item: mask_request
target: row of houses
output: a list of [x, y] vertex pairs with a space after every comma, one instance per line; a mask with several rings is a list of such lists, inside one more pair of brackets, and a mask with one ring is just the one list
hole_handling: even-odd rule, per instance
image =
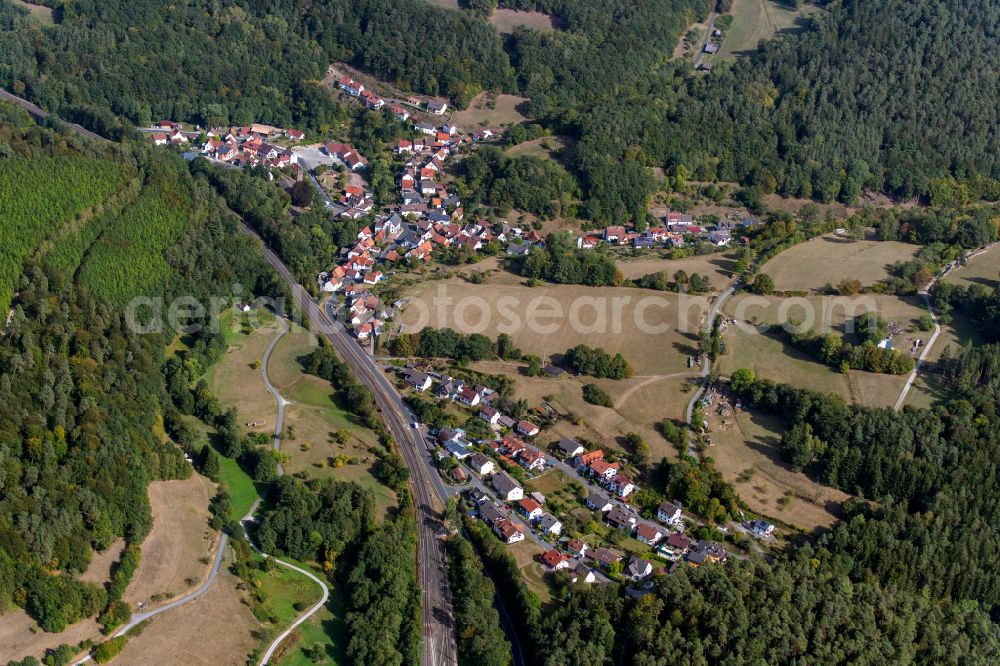
[[[338, 87], [353, 97], [360, 98], [367, 108], [375, 110], [383, 108], [387, 103], [385, 99], [365, 87], [363, 83], [345, 75], [338, 80]], [[413, 106], [418, 107], [422, 106], [430, 113], [440, 116], [447, 112], [448, 106], [446, 102], [432, 99], [425, 102], [415, 97], [410, 97], [408, 103]], [[389, 102], [389, 109], [401, 120], [406, 120], [410, 115], [403, 106], [397, 102]]]
[[691, 215], [684, 213], [668, 212], [665, 217], [666, 226], [651, 227], [642, 232], [625, 225], [609, 226], [604, 229], [583, 234], [577, 238], [577, 246], [582, 249], [591, 249], [602, 244], [617, 246], [629, 246], [638, 248], [667, 247], [681, 248], [692, 238], [720, 247], [728, 246], [734, 238], [734, 233], [743, 234], [762, 225], [758, 218], [746, 218], [737, 223], [729, 220], [724, 220], [709, 226], [695, 225]]
[[572, 462], [579, 472], [594, 479], [603, 487], [621, 499], [625, 499], [635, 491], [637, 487], [632, 479], [621, 473], [621, 464], [604, 460], [604, 454], [602, 449], [590, 452], [582, 453], [573, 458]]
[[[198, 149], [199, 153], [208, 159], [240, 168], [247, 167], [263, 166], [269, 169], [289, 167], [297, 164], [297, 157], [288, 146], [280, 146], [274, 143], [274, 139], [285, 138], [293, 142], [304, 140], [304, 132], [293, 128], [279, 128], [262, 124], [254, 124], [249, 126], [209, 129], [205, 134], [206, 140]], [[201, 132], [184, 132], [179, 129], [179, 125], [171, 121], [160, 121], [160, 128], [167, 131], [152, 134], [154, 145], [183, 144], [196, 142], [201, 137]]]

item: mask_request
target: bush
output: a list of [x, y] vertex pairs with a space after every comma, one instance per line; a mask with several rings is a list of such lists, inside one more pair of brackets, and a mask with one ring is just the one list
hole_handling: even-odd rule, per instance
[[613, 408], [613, 402], [610, 396], [598, 386], [591, 383], [583, 386], [583, 399], [588, 403], [609, 408]]

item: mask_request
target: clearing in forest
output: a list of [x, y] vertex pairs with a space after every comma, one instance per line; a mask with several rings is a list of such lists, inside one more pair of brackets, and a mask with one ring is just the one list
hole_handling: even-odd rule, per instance
[[720, 419], [713, 410], [708, 410], [712, 443], [705, 453], [714, 459], [716, 467], [728, 482], [734, 483], [740, 496], [753, 511], [803, 530], [810, 531], [818, 527], [829, 527], [839, 516], [840, 503], [849, 497], [846, 493], [823, 485], [811, 479], [804, 473], [795, 471], [780, 458], [779, 447], [781, 431], [778, 419], [744, 411], [730, 417], [731, 429], [723, 430]]
[[966, 286], [975, 285], [980, 285], [991, 291], [1000, 285], [1000, 248], [993, 248], [968, 260], [967, 264], [952, 270], [943, 281]]
[[501, 34], [510, 34], [520, 27], [541, 31], [550, 31], [558, 29], [558, 22], [556, 18], [547, 14], [536, 11], [525, 11], [496, 8], [488, 20]]
[[525, 121], [527, 117], [518, 110], [519, 106], [529, 101], [527, 98], [506, 94], [496, 94], [488, 92], [484, 92], [474, 97], [466, 109], [454, 112], [451, 118], [456, 125], [467, 130], [479, 127], [487, 127], [496, 128], [500, 126], [515, 124]]
[[716, 61], [748, 55], [755, 50], [761, 40], [771, 39], [778, 36], [796, 34], [802, 31], [808, 26], [809, 16], [820, 9], [812, 4], [804, 4], [798, 10], [779, 0], [733, 0], [731, 13], [732, 17], [732, 24], [718, 53], [711, 60]]
[[916, 245], [892, 241], [859, 240], [855, 241], [830, 234], [822, 236], [796, 245], [782, 252], [765, 264], [760, 270], [773, 278], [776, 291], [823, 291], [828, 284], [834, 286], [846, 279], [858, 279], [866, 288], [890, 276], [890, 268], [896, 261], [903, 262], [913, 259], [919, 249]]

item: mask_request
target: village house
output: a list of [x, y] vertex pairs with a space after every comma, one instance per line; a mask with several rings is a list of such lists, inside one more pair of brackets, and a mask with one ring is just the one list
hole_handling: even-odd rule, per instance
[[491, 502], [486, 502], [481, 505], [479, 510], [481, 516], [486, 523], [492, 527], [498, 521], [504, 517], [498, 506]]
[[458, 392], [457, 397], [458, 401], [468, 406], [475, 406], [479, 404], [481, 399], [480, 395], [473, 388], [465, 387]]
[[364, 85], [347, 76], [342, 76], [338, 82], [338, 86], [352, 96], [357, 97], [361, 95], [365, 90]]
[[642, 543], [652, 546], [654, 546], [664, 537], [659, 527], [652, 524], [643, 522], [638, 524], [636, 528], [636, 539]]
[[589, 548], [588, 544], [580, 539], [572, 539], [567, 543], [567, 548], [575, 557], [583, 557]]
[[566, 438], [557, 441], [552, 447], [563, 455], [564, 459], [569, 460], [584, 452], [584, 447], [575, 440]]
[[634, 483], [626, 476], [622, 474], [617, 474], [608, 481], [607, 488], [623, 499], [629, 496], [635, 489]]
[[692, 216], [688, 214], [679, 212], [672, 211], [667, 213], [665, 219], [667, 226], [687, 226], [692, 225], [694, 221]]
[[727, 557], [727, 553], [722, 546], [714, 542], [703, 540], [692, 544], [688, 550], [686, 557], [689, 564], [696, 567], [708, 562], [716, 563], [725, 561]]
[[579, 454], [576, 464], [581, 470], [586, 470], [593, 461], [603, 458], [603, 451], [599, 449], [594, 451]]
[[604, 233], [604, 240], [609, 243], [620, 245], [626, 243], [626, 231], [625, 226], [607, 226]]
[[601, 457], [592, 461], [587, 468], [590, 474], [599, 480], [609, 480], [617, 474], [620, 468], [619, 463], [609, 463]]
[[525, 536], [524, 527], [520, 524], [507, 518], [501, 518], [494, 524], [494, 531], [503, 542], [509, 544], [513, 544], [524, 540]]
[[430, 376], [414, 369], [407, 369], [404, 373], [404, 380], [407, 385], [421, 392], [427, 390], [432, 384], [432, 380]]
[[580, 582], [590, 584], [596, 582], [596, 575], [593, 569], [582, 562], [578, 562], [571, 575], [571, 582], [574, 583]]
[[648, 561], [644, 559], [634, 557], [629, 563], [624, 573], [632, 580], [637, 581], [649, 576], [653, 570], [652, 564]]
[[530, 422], [525, 420], [520, 420], [517, 424], [516, 428], [519, 433], [527, 437], [532, 437], [538, 434], [540, 431], [539, 427]]
[[499, 411], [491, 406], [483, 404], [480, 408], [478, 415], [479, 417], [491, 425], [496, 425], [501, 415]]
[[668, 535], [666, 539], [661, 546], [659, 550], [666, 552], [675, 556], [680, 556], [686, 554], [692, 542], [690, 538], [680, 532], [675, 532]]
[[492, 476], [491, 483], [501, 498], [508, 502], [520, 500], [524, 498], [524, 492], [522, 487], [516, 483], [512, 477], [506, 471], [500, 471]]
[[588, 551], [586, 557], [591, 560], [606, 568], [617, 562], [620, 562], [623, 558], [623, 554], [608, 548], [601, 547]]
[[569, 568], [569, 558], [554, 548], [545, 552], [540, 558], [542, 563], [548, 571], [553, 571]]
[[443, 115], [447, 110], [447, 103], [434, 100], [429, 100], [426, 107], [427, 111], [436, 115]]
[[672, 524], [677, 524], [681, 522], [682, 514], [682, 506], [678, 503], [671, 501], [664, 501], [659, 505], [657, 513], [657, 519], [663, 523]]
[[619, 507], [615, 506], [610, 509], [604, 519], [612, 528], [625, 530], [626, 532], [631, 533], [637, 521], [633, 515]]
[[761, 519], [756, 519], [749, 522], [749, 530], [757, 537], [768, 537], [773, 534], [775, 527], [773, 524]]
[[538, 519], [538, 527], [543, 533], [558, 536], [561, 534], [562, 524], [557, 518], [546, 512], [541, 515]]
[[591, 492], [586, 501], [587, 506], [592, 510], [602, 512], [609, 511], [613, 505], [607, 497], [601, 493]]
[[477, 452], [472, 455], [467, 462], [468, 465], [481, 476], [485, 476], [491, 474], [495, 469], [495, 464], [493, 460], [484, 454]]
[[546, 461], [544, 454], [533, 447], [526, 447], [518, 454], [518, 463], [530, 471], [544, 468]]
[[542, 507], [534, 500], [530, 498], [524, 498], [518, 502], [518, 510], [522, 513], [530, 520], [534, 520], [538, 518], [542, 515], [543, 511]]

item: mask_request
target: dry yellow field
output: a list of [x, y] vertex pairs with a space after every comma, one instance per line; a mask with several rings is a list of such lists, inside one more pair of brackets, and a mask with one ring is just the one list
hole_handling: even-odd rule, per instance
[[781, 321], [812, 321], [813, 331], [843, 333], [845, 321], [855, 315], [874, 310], [888, 321], [896, 321], [901, 326], [901, 333], [892, 339], [898, 349], [909, 349], [908, 340], [918, 339], [927, 340], [930, 334], [918, 331], [915, 326], [924, 313], [919, 300], [885, 295], [862, 295], [855, 298], [814, 296], [788, 299], [741, 294], [730, 299], [723, 308], [725, 314], [740, 321], [739, 325], [729, 327], [723, 338], [727, 351], [717, 361], [717, 370], [725, 376], [742, 367], [751, 368], [759, 376], [807, 389], [836, 393], [846, 400], [870, 406], [892, 406], [906, 381], [906, 375], [900, 376], [853, 371], [846, 375], [821, 363], [786, 342], [783, 331], [773, 328], [762, 334], [745, 322], [774, 324]]
[[[716, 466], [726, 480], [735, 484], [740, 496], [753, 511], [807, 531], [831, 525], [839, 517], [839, 504], [850, 496], [812, 480], [803, 473], [794, 471], [779, 458], [778, 445], [780, 441], [780, 425], [776, 419], [746, 412], [739, 412], [733, 420], [735, 427], [727, 431], [720, 429], [720, 419], [713, 410], [709, 410], [712, 444], [706, 453], [714, 458]], [[748, 470], [753, 472], [747, 480]]]
[[451, 120], [458, 126], [464, 129], [468, 129], [476, 127], [495, 127], [519, 123], [528, 119], [516, 107], [530, 100], [526, 98], [508, 94], [495, 94], [484, 92], [474, 97], [466, 109], [454, 112]]
[[777, 291], [821, 291], [828, 284], [835, 285], [845, 278], [860, 280], [863, 286], [869, 286], [890, 276], [889, 269], [894, 262], [911, 260], [919, 249], [916, 245], [886, 241], [852, 241], [832, 235], [826, 235], [791, 247], [770, 260], [761, 268], [761, 272], [767, 273], [773, 278]]
[[646, 256], [619, 260], [618, 267], [626, 279], [636, 279], [649, 274], [665, 271], [671, 277], [679, 270], [685, 271], [689, 276], [696, 273], [709, 278], [712, 285], [716, 290], [721, 290], [730, 282], [736, 263], [735, 253], [727, 252], [708, 255], [688, 257], [680, 259], [667, 259]]
[[554, 30], [557, 26], [554, 18], [544, 13], [535, 11], [524, 11], [496, 8], [488, 20], [501, 34], [509, 34], [514, 32], [516, 28], [523, 27], [540, 31]]
[[400, 318], [408, 331], [417, 332], [425, 326], [448, 327], [466, 333], [481, 333], [493, 338], [501, 332], [507, 332], [524, 352], [546, 358], [560, 355], [579, 343], [601, 348], [610, 353], [621, 353], [633, 366], [637, 375], [663, 375], [687, 371], [686, 355], [695, 353], [701, 322], [710, 305], [707, 298], [630, 288], [600, 288], [575, 285], [547, 285], [531, 288], [510, 284], [470, 284], [460, 280], [442, 280], [416, 285]]
[[[201, 583], [208, 573], [219, 536], [208, 527], [209, 514], [208, 505], [216, 490], [210, 480], [193, 473], [187, 480], [153, 481], [148, 488], [153, 517], [153, 527], [142, 545], [141, 562], [122, 598], [133, 607], [140, 602], [145, 602], [154, 607], [184, 593]], [[157, 602], [152, 601], [153, 595], [160, 595]]]
[[1000, 249], [993, 248], [968, 260], [966, 265], [955, 269], [945, 278], [946, 282], [967, 286], [975, 284], [980, 285], [988, 289], [993, 289], [1000, 285]]
[[205, 664], [244, 664], [244, 658], [258, 644], [253, 632], [261, 628], [237, 587], [240, 581], [228, 571], [230, 556], [228, 556], [216, 580], [208, 592], [197, 600], [153, 618], [141, 632], [130, 640], [113, 663], [122, 665], [155, 664], [182, 664], [186, 665]]
[[256, 423], [250, 430], [262, 432], [273, 432], [277, 411], [275, 399], [266, 389], [259, 368], [253, 368], [254, 364], [260, 362], [267, 347], [279, 329], [277, 323], [271, 322], [246, 335], [239, 333], [228, 333], [229, 348], [219, 360], [211, 367], [206, 375], [209, 386], [225, 408], [235, 407], [241, 427], [248, 423]]

